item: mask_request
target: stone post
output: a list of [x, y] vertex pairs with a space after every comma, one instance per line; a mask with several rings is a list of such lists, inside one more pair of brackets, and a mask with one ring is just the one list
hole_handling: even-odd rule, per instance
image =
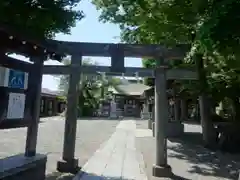
[[170, 122], [174, 121], [174, 103], [173, 105], [171, 101], [171, 105], [169, 102], [169, 107], [170, 111], [169, 109], [170, 117]]
[[181, 121], [185, 121], [188, 120], [188, 109], [187, 100], [185, 99], [181, 99]]
[[174, 97], [174, 121], [180, 121], [180, 100], [176, 97]]
[[64, 172], [77, 173], [80, 169], [78, 165], [78, 160], [74, 158], [75, 150], [76, 133], [77, 123], [77, 117], [78, 111], [77, 113], [78, 97], [78, 91], [80, 79], [80, 70], [81, 66], [82, 58], [81, 54], [73, 54], [71, 58], [71, 64], [72, 70], [70, 74], [69, 82], [69, 86], [67, 100], [67, 107], [65, 124], [64, 141], [63, 148], [62, 161], [58, 161], [57, 166], [57, 170], [61, 172]]
[[58, 100], [59, 99], [55, 98], [53, 100], [53, 116], [57, 116], [58, 112]]
[[152, 116], [151, 121], [152, 119], [152, 128], [153, 136], [155, 136], [155, 105], [153, 102]]
[[152, 109], [152, 105], [149, 99], [148, 102], [148, 109], [149, 115], [148, 124], [148, 128], [151, 129], [152, 129], [152, 116], [153, 112]]
[[48, 101], [48, 107], [47, 114], [48, 116], [52, 116], [53, 114], [53, 102], [52, 98], [49, 98]]
[[43, 109], [44, 107], [44, 113], [43, 111], [44, 117], [47, 116], [48, 116], [48, 108], [49, 104], [48, 97], [44, 98], [44, 105]]
[[149, 111], [148, 105], [149, 106], [147, 99], [145, 99], [144, 102], [141, 114], [141, 118], [144, 120], [148, 120], [149, 122], [150, 118]]
[[31, 57], [31, 59], [34, 63], [29, 73], [28, 93], [27, 94], [30, 104], [29, 109], [30, 107], [30, 116], [31, 120], [28, 126], [27, 131], [27, 136], [25, 150], [25, 156], [30, 157], [35, 156], [36, 154], [37, 139], [38, 133], [38, 128], [40, 112], [41, 96], [42, 78], [44, 57], [40, 56], [38, 57]]
[[110, 103], [110, 114], [109, 118], [112, 119], [117, 119], [118, 118], [117, 113], [117, 105], [115, 101], [113, 99]]
[[168, 177], [172, 176], [172, 172], [171, 168], [167, 163], [167, 143], [166, 132], [168, 121], [168, 99], [167, 94], [166, 71], [165, 67], [164, 67], [160, 65], [164, 65], [162, 59], [158, 59], [157, 62], [157, 66], [155, 74], [155, 126], [156, 148], [156, 156], [155, 163], [153, 166], [153, 176], [160, 177]]

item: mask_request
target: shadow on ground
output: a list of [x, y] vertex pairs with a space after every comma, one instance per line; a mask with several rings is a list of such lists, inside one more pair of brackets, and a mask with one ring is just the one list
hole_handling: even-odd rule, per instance
[[57, 172], [53, 172], [53, 173], [46, 175], [46, 176], [45, 180], [72, 180], [73, 179], [75, 175], [71, 174]]
[[230, 155], [232, 154], [211, 151], [203, 147], [202, 142], [202, 134], [195, 132], [187, 133], [184, 134], [181, 138], [172, 138], [168, 141], [172, 142], [168, 148], [170, 150], [168, 156], [171, 157], [186, 161], [190, 164], [190, 169], [188, 169], [188, 173], [193, 173], [200, 174], [204, 176], [212, 176], [221, 178], [236, 179], [238, 178], [238, 172], [240, 169], [240, 155]]
[[174, 174], [172, 178], [171, 176], [171, 180], [190, 180], [192, 179], [188, 179], [180, 176], [175, 175]]
[[[91, 180], [89, 179], [94, 180], [139, 180], [141, 179], [136, 179], [119, 177], [101, 176], [95, 174], [91, 174], [85, 173], [81, 176], [80, 176], [81, 178], [77, 180], [89, 180], [87, 179]], [[169, 179], [174, 180], [189, 180], [191, 179], [187, 179], [176, 175], [174, 175]], [[158, 178], [156, 177], [156, 180], [160, 178]]]
[[135, 180], [137, 179], [129, 178], [120, 177], [106, 176], [102, 176], [91, 173], [89, 173], [83, 172], [83, 173], [79, 178], [78, 180]]
[[[165, 179], [152, 176], [152, 172], [153, 164], [155, 164], [155, 151], [156, 147], [155, 138], [151, 137], [137, 137], [136, 140], [136, 147], [139, 152], [139, 157], [138, 155], [139, 161], [145, 160], [144, 161], [140, 166], [141, 169], [144, 170], [149, 180], [156, 180]], [[179, 175], [181, 174], [175, 174], [171, 177], [167, 178], [166, 179], [167, 180], [192, 180], [191, 178], [189, 179], [187, 177], [183, 177]], [[142, 154], [142, 159], [141, 157]], [[149, 153], [150, 152], [152, 153]]]
[[184, 132], [184, 133], [181, 137], [177, 138], [170, 138], [168, 139], [172, 142], [176, 142], [180, 143], [184, 142], [190, 145], [199, 146], [203, 147], [201, 146], [203, 146], [202, 134], [199, 132]]

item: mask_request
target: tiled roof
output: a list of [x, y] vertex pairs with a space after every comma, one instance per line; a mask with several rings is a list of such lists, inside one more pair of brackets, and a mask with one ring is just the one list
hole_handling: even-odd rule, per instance
[[42, 92], [41, 93], [54, 96], [57, 96], [61, 94], [59, 91], [54, 91], [47, 88], [42, 88]]
[[151, 88], [152, 87], [143, 84], [137, 83], [130, 83], [128, 84], [122, 84], [115, 87], [117, 88], [113, 88], [112, 92], [114, 93], [112, 94], [118, 94], [131, 95], [135, 95], [139, 96], [143, 94], [145, 90], [147, 90]]

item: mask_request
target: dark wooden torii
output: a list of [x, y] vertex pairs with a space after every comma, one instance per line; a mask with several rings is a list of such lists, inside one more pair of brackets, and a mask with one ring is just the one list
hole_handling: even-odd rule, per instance
[[[45, 169], [46, 165], [47, 157], [46, 155], [36, 154], [37, 137], [39, 120], [41, 91], [43, 68], [43, 61], [50, 57], [57, 59], [60, 55], [52, 51], [52, 49], [34, 41], [30, 38], [24, 37], [12, 31], [5, 25], [0, 25], [0, 57], [1, 55], [0, 62], [1, 66], [19, 71], [26, 72], [28, 73], [28, 85], [27, 89], [5, 87], [1, 87], [1, 90], [5, 92], [1, 96], [1, 116], [0, 123], [5, 123], [5, 121], [10, 121], [14, 124], [20, 122], [27, 122], [27, 135], [25, 149], [25, 153], [11, 156], [0, 160], [0, 179], [17, 179], [21, 180], [29, 178], [27, 171], [28, 172], [32, 175], [31, 179], [38, 179], [40, 178], [45, 179]], [[9, 93], [17, 93], [22, 95], [26, 94], [25, 110], [23, 118], [15, 119], [7, 119], [8, 117], [4, 114], [7, 110], [8, 106]], [[7, 53], [13, 53], [20, 54], [29, 58], [30, 58], [31, 63], [18, 60], [7, 56]], [[30, 173], [32, 171], [37, 173]]]

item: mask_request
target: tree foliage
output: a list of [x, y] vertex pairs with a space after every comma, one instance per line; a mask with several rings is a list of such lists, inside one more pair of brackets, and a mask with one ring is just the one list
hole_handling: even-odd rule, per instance
[[[112, 77], [104, 77], [103, 74], [99, 73], [98, 75], [94, 74], [79, 74], [80, 78], [79, 87], [78, 105], [79, 111], [83, 116], [86, 115], [92, 115], [93, 111], [97, 109], [102, 100], [106, 100], [104, 99], [108, 97], [108, 88], [111, 87], [115, 87], [120, 84], [120, 83], [119, 79]], [[61, 76], [60, 79], [59, 84], [59, 88], [63, 93], [66, 97], [67, 96], [68, 88], [69, 76]], [[82, 63], [82, 65], [89, 66], [93, 65], [97, 65], [96, 63], [91, 61], [91, 59], [84, 59]], [[66, 65], [70, 65], [70, 59], [66, 59], [62, 62]]]
[[20, 33], [38, 38], [40, 39], [44, 37], [52, 38], [57, 33], [70, 33], [70, 28], [74, 26], [76, 21], [81, 19], [83, 17], [83, 13], [74, 9], [74, 8], [81, 0], [19, 0], [2, 0], [0, 3], [0, 23], [7, 24], [10, 28], [15, 29]]
[[[240, 85], [239, 76], [240, 65], [239, 58], [239, 44], [240, 35], [238, 22], [240, 17], [239, 9], [240, 4], [239, 0], [185, 0], [181, 1], [177, 0], [121, 0], [117, 1], [113, 0], [93, 0], [93, 2], [101, 12], [100, 20], [115, 23], [120, 25], [122, 41], [130, 43], [162, 44], [168, 46], [173, 46], [179, 43], [188, 43], [192, 45], [192, 48], [188, 55], [182, 63], [170, 63], [171, 68], [180, 67], [193, 67], [193, 58], [196, 53], [203, 54], [204, 65], [207, 77], [208, 86], [206, 90], [210, 97], [217, 102], [221, 101], [225, 98], [230, 98], [239, 108], [239, 83]], [[189, 81], [180, 81], [182, 85], [179, 91], [183, 92], [187, 89], [190, 94], [198, 95], [200, 87], [197, 82]], [[143, 67], [154, 67], [155, 63], [154, 59], [143, 59]], [[153, 78], [147, 80], [152, 86], [154, 83]], [[174, 82], [179, 83], [179, 80]]]

